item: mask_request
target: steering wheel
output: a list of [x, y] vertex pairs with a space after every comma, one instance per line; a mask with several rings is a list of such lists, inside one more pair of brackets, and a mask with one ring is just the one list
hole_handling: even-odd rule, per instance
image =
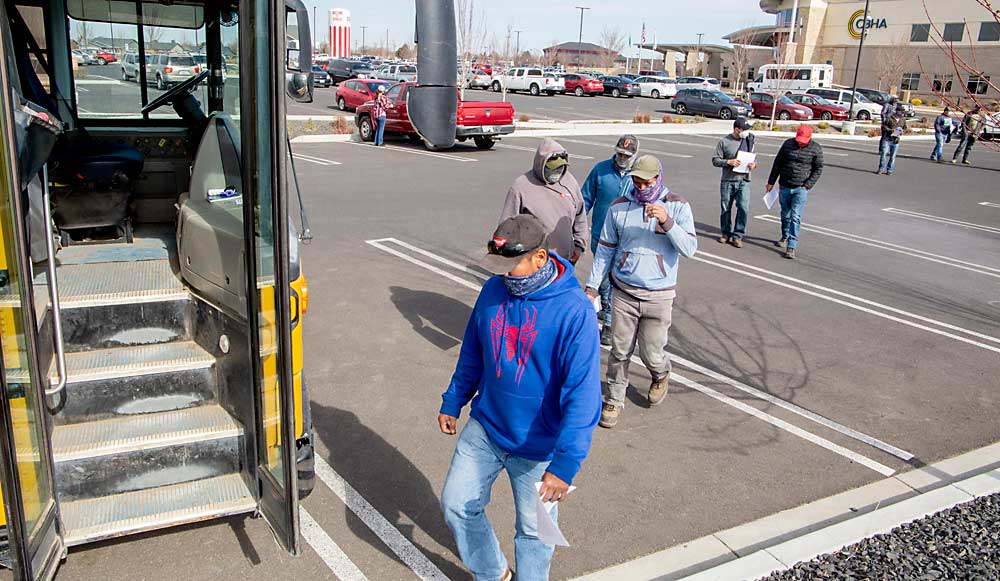
[[174, 103], [187, 94], [193, 93], [197, 86], [209, 75], [209, 71], [205, 70], [197, 75], [182, 82], [158, 97], [141, 109], [141, 113], [145, 115], [154, 111], [165, 105]]

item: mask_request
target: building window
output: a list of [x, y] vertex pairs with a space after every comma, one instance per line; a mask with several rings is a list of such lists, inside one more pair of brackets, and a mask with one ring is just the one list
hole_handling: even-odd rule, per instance
[[919, 82], [921, 74], [919, 73], [904, 73], [901, 85], [901, 90], [909, 90], [914, 91], [918, 90]]
[[954, 75], [952, 74], [935, 74], [932, 82], [933, 90], [939, 93], [949, 93], [952, 91]]
[[724, 65], [722, 69], [721, 77], [724, 79], [728, 79], [729, 77], [729, 69], [728, 65]]
[[929, 38], [930, 24], [913, 24], [911, 29], [910, 42], [928, 42]]
[[965, 25], [964, 23], [949, 23], [944, 25], [943, 40], [946, 42], [958, 42], [962, 41], [964, 33]]
[[755, 68], [753, 67], [749, 67], [748, 69], [747, 76], [747, 80], [752, 81], [755, 79], [756, 73]]
[[990, 75], [986, 75], [978, 76], [970, 75], [967, 87], [969, 93], [975, 95], [983, 95], [987, 93], [989, 86]]
[[992, 21], [994, 22], [983, 22], [981, 25], [978, 40], [981, 42], [993, 42], [1000, 41], [1000, 22]]

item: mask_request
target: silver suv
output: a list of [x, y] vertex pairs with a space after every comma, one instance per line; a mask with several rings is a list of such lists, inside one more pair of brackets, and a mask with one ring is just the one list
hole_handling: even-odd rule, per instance
[[193, 56], [189, 55], [165, 54], [150, 54], [146, 56], [147, 64], [147, 81], [155, 84], [157, 89], [164, 90], [175, 84], [182, 82], [200, 73], [201, 68], [196, 62]]
[[139, 71], [140, 61], [138, 53], [128, 52], [123, 55], [121, 62], [121, 77], [123, 81], [127, 81], [132, 80], [138, 82], [139, 78]]

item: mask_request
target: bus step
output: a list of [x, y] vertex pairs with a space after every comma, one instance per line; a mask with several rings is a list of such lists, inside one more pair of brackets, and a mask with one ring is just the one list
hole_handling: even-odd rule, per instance
[[[209, 368], [215, 364], [215, 358], [191, 340], [171, 343], [124, 347], [81, 352], [66, 353], [68, 383], [75, 383], [116, 379]], [[50, 380], [55, 381], [58, 377], [54, 360], [50, 368]]]
[[[188, 298], [189, 293], [167, 259], [130, 262], [115, 262], [60, 265], [57, 271], [61, 307], [65, 309], [143, 303]], [[35, 277], [35, 285], [46, 286], [46, 272]], [[37, 287], [35, 293], [48, 292]]]
[[[62, 330], [67, 353], [119, 347], [140, 346], [189, 340], [191, 336], [188, 322], [190, 317], [191, 301], [189, 297], [162, 301], [76, 308], [63, 308], [61, 312]], [[51, 311], [46, 316], [45, 324], [51, 324]]]
[[212, 477], [240, 471], [243, 428], [223, 409], [215, 404], [190, 409], [60, 426], [55, 427], [52, 440], [58, 492], [61, 502], [151, 488]]
[[239, 473], [195, 481], [95, 498], [61, 503], [60, 509], [65, 531], [64, 539], [68, 547], [146, 531], [254, 511], [257, 504]]

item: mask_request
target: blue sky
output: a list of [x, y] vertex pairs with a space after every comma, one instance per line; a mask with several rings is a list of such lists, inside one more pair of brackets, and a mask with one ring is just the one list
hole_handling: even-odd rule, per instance
[[[656, 30], [657, 42], [697, 43], [697, 33], [705, 33], [703, 43], [723, 42], [721, 36], [748, 25], [773, 23], [775, 17], [760, 11], [758, 0], [629, 0], [616, 2], [591, 0], [562, 1], [542, 0], [475, 0], [477, 9], [486, 13], [487, 39], [495, 32], [501, 51], [508, 26], [521, 30], [520, 48], [539, 50], [553, 41], [577, 41], [579, 33], [579, 12], [574, 6], [586, 6], [591, 8], [585, 12], [583, 38], [585, 42], [599, 42], [602, 29], [607, 25], [619, 28], [631, 35], [633, 42], [638, 43], [643, 21], [647, 22], [647, 41], [652, 43], [652, 31]], [[387, 28], [392, 47], [412, 41], [415, 0], [303, 0], [308, 8], [317, 7], [317, 35], [323, 40], [327, 23], [327, 11], [331, 8], [344, 8], [351, 11], [354, 41], [361, 42], [361, 25], [368, 27], [365, 33], [367, 45], [373, 45], [377, 37], [383, 45]]]

